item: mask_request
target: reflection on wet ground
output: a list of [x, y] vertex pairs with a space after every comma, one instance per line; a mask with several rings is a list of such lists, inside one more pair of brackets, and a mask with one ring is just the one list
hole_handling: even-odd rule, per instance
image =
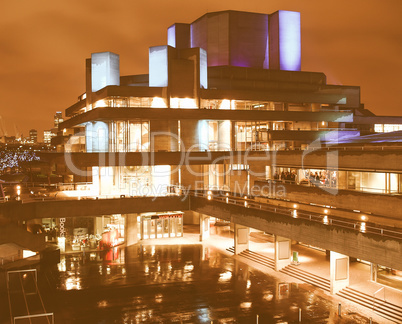
[[40, 274], [42, 293], [49, 310], [55, 313], [56, 323], [211, 323], [256, 323], [258, 314], [259, 323], [297, 323], [299, 310], [301, 307], [303, 323], [368, 323], [367, 319], [351, 314], [339, 320], [336, 313], [336, 307], [333, 303], [299, 287], [295, 283], [279, 282], [277, 279], [223, 254], [213, 247], [196, 245], [141, 245], [112, 250], [104, 255], [98, 253], [69, 255], [62, 256], [62, 260], [56, 267], [41, 270]]

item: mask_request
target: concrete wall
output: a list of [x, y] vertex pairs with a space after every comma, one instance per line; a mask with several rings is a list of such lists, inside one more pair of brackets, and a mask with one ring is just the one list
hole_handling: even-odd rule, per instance
[[402, 249], [402, 240], [387, 238], [378, 235], [363, 233], [350, 229], [335, 227], [300, 219], [296, 219], [260, 210], [237, 206], [229, 205], [225, 203], [212, 201], [199, 197], [190, 197], [190, 203], [191, 209], [198, 212], [223, 219], [246, 226], [308, 244], [363, 260], [395, 269], [402, 270], [402, 261], [401, 257]]
[[44, 250], [46, 246], [45, 243], [45, 238], [44, 234], [33, 234], [22, 228], [12, 224], [8, 225], [0, 228], [0, 245], [8, 243], [14, 243], [24, 248], [28, 249], [32, 251], [39, 251]]
[[[334, 206], [340, 209], [356, 210], [360, 210], [362, 214], [369, 214], [382, 216], [386, 216], [397, 221], [402, 221], [402, 196], [398, 195], [394, 195], [376, 194], [358, 191], [348, 190], [338, 190], [330, 191], [330, 188], [321, 188], [287, 184], [283, 184], [285, 191], [285, 198], [282, 192], [280, 198], [284, 198], [296, 202], [312, 203], [320, 205]], [[258, 181], [253, 184], [262, 185], [267, 184], [267, 182], [258, 182]], [[275, 198], [275, 191], [271, 191], [272, 197]]]
[[178, 125], [177, 121], [173, 120], [150, 120], [150, 131], [151, 137], [150, 139], [151, 143], [150, 150], [155, 152], [162, 151], [177, 151], [178, 147], [178, 136], [177, 138], [178, 130]]
[[41, 218], [64, 218], [84, 216], [91, 216], [117, 214], [124, 214], [148, 212], [183, 210], [188, 210], [188, 199], [180, 197], [175, 196], [171, 197], [159, 197], [156, 199], [152, 197], [134, 198], [101, 199], [97, 200], [64, 200], [40, 201], [25, 203], [14, 203], [0, 204], [0, 215], [8, 218], [14, 221]]

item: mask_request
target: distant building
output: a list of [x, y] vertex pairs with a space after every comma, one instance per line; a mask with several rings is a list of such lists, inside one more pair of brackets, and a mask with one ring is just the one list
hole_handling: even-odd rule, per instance
[[33, 143], [37, 143], [37, 138], [38, 140], [37, 134], [37, 130], [35, 129], [31, 129], [29, 132], [29, 141]]
[[64, 121], [63, 117], [62, 116], [62, 112], [58, 111], [54, 116], [54, 128], [58, 128], [58, 125]]
[[51, 144], [51, 141], [52, 137], [56, 136], [57, 135], [50, 130], [45, 130], [44, 133], [44, 143], [47, 144]]

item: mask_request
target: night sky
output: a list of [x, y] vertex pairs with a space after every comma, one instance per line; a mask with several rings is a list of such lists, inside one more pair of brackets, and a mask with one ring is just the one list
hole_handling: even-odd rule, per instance
[[302, 36], [302, 71], [324, 72], [327, 76], [328, 83], [361, 86], [361, 100], [367, 108], [380, 115], [402, 115], [402, 0], [267, 0], [230, 0], [208, 1], [178, 0], [119, 0], [115, 1], [93, 0], [18, 0], [10, 1], [2, 0], [0, 6], [2, 15], [0, 22], [0, 111], [8, 136], [20, 132], [27, 136], [30, 128], [37, 128], [41, 141], [44, 129], [50, 129], [53, 124], [53, 116], [56, 111], [62, 111], [76, 101], [78, 96], [85, 91], [85, 60], [92, 52], [111, 51], [120, 54], [120, 65], [121, 75], [148, 73], [148, 47], [167, 44], [167, 28], [175, 22], [189, 23], [208, 12], [224, 10], [234, 10], [269, 13], [279, 10], [292, 10], [301, 12]]

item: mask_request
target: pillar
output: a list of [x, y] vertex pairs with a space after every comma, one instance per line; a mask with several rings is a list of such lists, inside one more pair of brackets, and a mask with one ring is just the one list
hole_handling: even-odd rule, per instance
[[223, 121], [218, 121], [218, 151], [230, 151], [231, 149], [231, 123], [228, 119]]
[[150, 120], [150, 150], [155, 152], [162, 151], [178, 151], [178, 125], [177, 121], [169, 120]]
[[349, 285], [349, 256], [345, 255], [331, 251], [330, 254], [330, 293], [335, 294]]
[[199, 214], [200, 224], [200, 242], [201, 242], [205, 239], [209, 238], [210, 234], [210, 217], [206, 215], [202, 214]]
[[137, 218], [137, 214], [126, 214], [125, 221], [126, 219], [125, 226], [125, 234], [126, 246], [130, 246], [136, 244], [138, 241], [138, 235]]
[[377, 282], [378, 266], [377, 264], [371, 263], [370, 264], [370, 277], [371, 281]]
[[244, 251], [244, 250], [249, 249], [249, 228], [245, 226], [237, 224], [234, 224], [234, 242], [235, 254], [239, 254]]
[[275, 235], [275, 270], [278, 271], [284, 268], [290, 264], [291, 262], [291, 241], [290, 239]]

